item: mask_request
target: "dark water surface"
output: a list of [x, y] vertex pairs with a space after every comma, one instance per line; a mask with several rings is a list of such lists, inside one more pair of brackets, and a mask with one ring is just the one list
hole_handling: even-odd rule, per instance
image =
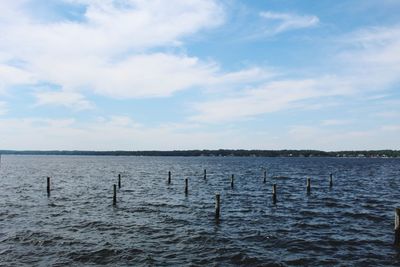
[[[257, 266], [400, 266], [400, 250], [393, 247], [394, 208], [400, 206], [400, 159], [285, 158], [155, 157], [88, 157], [66, 156], [3, 156], [0, 172], [0, 266]], [[112, 185], [117, 182], [118, 173], [122, 173], [122, 188], [118, 190], [118, 205], [112, 207]], [[221, 222], [215, 224], [214, 213], [215, 193], [221, 193]], [[278, 201], [274, 206], [271, 197], [272, 183], [277, 183]], [[51, 176], [53, 191], [48, 199], [46, 191], [46, 176]], [[308, 176], [312, 179], [312, 193], [307, 197], [305, 184]], [[189, 177], [189, 195], [184, 195], [184, 180]], [[333, 189], [329, 189], [329, 175], [335, 172]], [[172, 185], [166, 184], [168, 170], [172, 171]], [[267, 183], [263, 184], [263, 167], [268, 169]], [[234, 190], [230, 186], [230, 177], [233, 172], [235, 176]], [[203, 179], [203, 168], [208, 171], [208, 180]]]

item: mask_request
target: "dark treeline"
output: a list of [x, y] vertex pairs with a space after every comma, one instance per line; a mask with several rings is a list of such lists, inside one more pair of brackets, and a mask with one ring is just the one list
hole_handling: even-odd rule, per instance
[[185, 150], [163, 151], [78, 151], [80, 150], [72, 151], [57, 150], [47, 151], [38, 151], [32, 150], [28, 151], [0, 150], [0, 154], [27, 155], [76, 155], [99, 156], [227, 156], [250, 157], [400, 157], [400, 150], [380, 150], [358, 151], [340, 151], [330, 152], [315, 150], [239, 150], [222, 149], [218, 150]]

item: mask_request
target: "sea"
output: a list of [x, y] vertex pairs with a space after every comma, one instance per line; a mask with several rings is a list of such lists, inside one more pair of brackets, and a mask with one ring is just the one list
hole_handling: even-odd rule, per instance
[[[380, 158], [332, 158], [204, 157], [40, 156], [24, 156], [2, 155], [0, 170], [0, 266], [231, 266], [400, 266], [400, 249], [393, 246], [395, 208], [400, 206], [400, 159]], [[121, 188], [117, 187], [116, 205], [113, 205], [113, 186], [118, 184], [118, 174], [121, 174]], [[220, 194], [220, 218], [215, 217], [216, 194]], [[276, 203], [272, 197], [272, 184], [276, 184]], [[307, 177], [312, 180], [309, 194], [306, 189]], [[47, 177], [50, 177], [51, 194], [47, 194]], [[185, 178], [188, 178], [188, 190], [185, 194]], [[166, 182], [171, 171], [171, 183]], [[329, 183], [331, 173], [333, 185]], [[230, 182], [234, 174], [233, 187]], [[204, 178], [204, 168], [208, 172]]]

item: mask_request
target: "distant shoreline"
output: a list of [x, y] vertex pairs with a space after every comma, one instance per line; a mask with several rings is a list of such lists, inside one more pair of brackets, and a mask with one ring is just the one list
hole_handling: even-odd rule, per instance
[[98, 156], [175, 156], [194, 157], [198, 156], [211, 157], [225, 157], [229, 156], [244, 157], [329, 157], [374, 158], [400, 158], [400, 150], [375, 150], [339, 151], [335, 151], [305, 150], [237, 150], [221, 149], [219, 150], [183, 150], [161, 151], [151, 150], [153, 151], [96, 151], [74, 150], [11, 150], [0, 150], [0, 154], [5, 155], [53, 155]]

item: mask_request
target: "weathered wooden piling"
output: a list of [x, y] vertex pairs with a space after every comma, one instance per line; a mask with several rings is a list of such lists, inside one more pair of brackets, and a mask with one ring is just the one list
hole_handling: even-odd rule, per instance
[[264, 169], [264, 177], [263, 182], [266, 183], [267, 173]]
[[329, 186], [332, 187], [333, 187], [333, 175], [331, 172], [329, 180]]
[[400, 247], [400, 208], [396, 208], [395, 213], [395, 232], [394, 245], [398, 247]]
[[117, 190], [116, 186], [117, 187], [115, 183], [113, 186], [113, 205], [115, 206], [117, 203]]
[[204, 179], [208, 178], [207, 177], [207, 171], [208, 170], [204, 169]]
[[189, 194], [188, 193], [188, 178], [185, 178], [185, 195]]
[[171, 173], [169, 170], [168, 175], [168, 184], [172, 183], [171, 182]]
[[310, 193], [311, 191], [311, 178], [307, 178], [307, 193]]
[[51, 188], [50, 185], [50, 177], [47, 177], [47, 193], [49, 197], [50, 195]]
[[216, 194], [215, 203], [215, 218], [218, 220], [220, 217], [220, 194]]
[[277, 199], [277, 197], [276, 184], [273, 184], [272, 191], [272, 197], [273, 203], [276, 203]]
[[231, 188], [235, 187], [234, 186], [234, 174], [232, 174], [231, 179]]
[[121, 174], [118, 174], [118, 188], [121, 188]]

